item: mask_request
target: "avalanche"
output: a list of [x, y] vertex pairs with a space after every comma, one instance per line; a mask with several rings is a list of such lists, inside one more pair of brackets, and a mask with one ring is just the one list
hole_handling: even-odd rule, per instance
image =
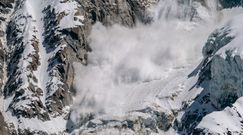
[[[108, 28], [98, 23], [94, 26], [89, 38], [93, 52], [89, 53], [88, 66], [83, 66], [79, 64], [75, 63], [76, 75], [75, 86], [78, 91], [72, 115], [72, 120], [78, 123], [82, 116], [90, 113], [95, 115], [98, 119], [104, 119], [107, 117], [116, 119], [127, 116], [137, 110], [141, 110], [148, 107], [155, 106], [162, 108], [163, 112], [170, 112], [174, 110], [182, 110], [184, 103], [190, 104], [197, 95], [204, 90], [203, 88], [195, 87], [198, 79], [198, 75], [188, 78], [189, 75], [203, 59], [201, 51], [209, 35], [216, 29], [222, 27], [232, 19], [232, 17], [242, 13], [242, 8], [227, 9], [220, 11], [218, 9], [218, 1], [206, 1], [207, 9], [199, 3], [190, 1], [188, 4], [181, 5], [174, 1], [164, 1], [162, 0], [154, 10], [151, 10], [156, 20], [150, 25], [139, 25], [132, 29], [116, 25]], [[240, 27], [241, 20], [235, 21], [231, 23], [240, 23], [233, 25], [234, 33], [238, 34], [242, 31]], [[161, 131], [160, 134], [176, 134], [170, 130], [166, 133]], [[228, 51], [227, 47], [240, 48], [240, 46], [234, 47], [234, 40], [231, 45], [225, 47]], [[195, 9], [195, 16], [191, 17], [191, 8]], [[179, 112], [178, 119], [183, 118], [183, 112]], [[203, 119], [201, 123], [204, 127], [206, 124]], [[100, 133], [116, 132], [111, 130]], [[217, 118], [210, 115], [206, 117]], [[221, 53], [223, 48], [216, 53]], [[240, 42], [242, 36], [238, 36]]]
[[47, 134], [68, 135], [92, 134], [105, 135], [109, 134], [146, 135], [154, 134], [163, 135], [188, 134], [242, 134], [243, 96], [243, 49], [242, 45], [243, 39], [243, 7], [235, 7], [237, 3], [243, 5], [241, 0], [233, 1], [219, 0], [72, 0], [5, 0], [0, 2], [0, 68], [0, 85], [2, 89], [0, 93], [0, 121], [4, 123], [0, 125], [0, 134], [25, 134]]

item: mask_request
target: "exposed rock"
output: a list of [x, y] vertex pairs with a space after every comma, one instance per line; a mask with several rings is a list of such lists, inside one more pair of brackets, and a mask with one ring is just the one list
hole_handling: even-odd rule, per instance
[[0, 129], [0, 133], [4, 135], [10, 135], [10, 131], [9, 131], [7, 123], [4, 121], [4, 118], [1, 112], [0, 113], [0, 122], [1, 124]]
[[220, 0], [221, 4], [224, 8], [231, 8], [241, 6], [243, 6], [243, 1], [241, 0], [232, 0], [234, 1], [226, 0]]
[[153, 134], [151, 133], [159, 134], [161, 130], [166, 131], [171, 127], [175, 117], [173, 113], [165, 113], [164, 111], [160, 110], [162, 108], [155, 107], [151, 107], [153, 108], [148, 107], [148, 108], [131, 112], [127, 115], [118, 119], [95, 119], [95, 117], [85, 117], [85, 121], [83, 116], [81, 120], [79, 120], [83, 122], [79, 124], [81, 128], [80, 129], [80, 134], [99, 134], [105, 131], [108, 133], [120, 134], [121, 133], [134, 134], [134, 135], [138, 134], [142, 134], [146, 135]]
[[3, 31], [0, 31], [0, 37], [3, 37], [5, 34]]
[[[1, 39], [0, 40], [0, 88], [2, 88], [4, 84], [4, 69], [2, 68], [4, 68], [5, 54], [4, 55], [3, 47]], [[0, 94], [1, 93], [4, 91], [0, 90]]]
[[84, 9], [84, 15], [87, 19], [84, 21], [86, 25], [94, 24], [95, 22], [99, 21], [105, 24], [106, 25], [110, 25], [116, 23], [122, 24], [128, 26], [134, 26], [135, 22], [135, 16], [134, 12], [132, 12], [130, 5], [126, 2], [128, 1], [121, 0], [115, 1], [103, 0], [105, 1], [93, 0], [84, 1], [86, 0], [80, 0], [80, 3], [81, 5]]

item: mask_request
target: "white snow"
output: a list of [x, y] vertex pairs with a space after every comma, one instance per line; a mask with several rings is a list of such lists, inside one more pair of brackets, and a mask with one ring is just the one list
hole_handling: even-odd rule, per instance
[[242, 131], [242, 118], [241, 118], [238, 113], [240, 113], [241, 116], [243, 113], [243, 109], [242, 107], [243, 103], [243, 99], [241, 96], [233, 105], [233, 107], [228, 107], [223, 110], [224, 111], [219, 111], [213, 112], [205, 116], [197, 127], [200, 128], [208, 130], [213, 133], [217, 133], [222, 134], [227, 132], [227, 130], [233, 132], [238, 131]]
[[60, 133], [66, 129], [66, 120], [65, 120], [61, 117], [51, 118], [51, 120], [49, 121], [42, 121], [37, 118], [26, 119], [26, 118], [21, 117], [17, 119], [15, 116], [14, 118], [10, 112], [6, 112], [5, 116], [6, 115], [7, 116], [5, 120], [18, 126], [15, 128], [26, 129], [30, 129], [32, 131], [36, 130], [39, 131], [44, 131], [50, 134], [55, 133]]
[[[76, 27], [82, 25], [83, 25], [82, 22], [84, 20], [84, 16], [79, 14], [76, 15], [77, 11], [77, 8], [81, 8], [79, 4], [74, 0], [40, 0], [44, 3], [44, 7], [47, 7], [49, 4], [54, 9], [56, 14], [64, 13], [65, 15], [60, 21], [59, 27], [61, 28], [59, 29], [71, 28]], [[75, 16], [77, 19], [78, 20], [74, 20]], [[33, 5], [34, 3], [36, 1], [33, 1]], [[43, 8], [42, 9], [43, 11]]]
[[[241, 11], [241, 14], [237, 15], [236, 15], [225, 25], [229, 25], [231, 31], [230, 32], [228, 35], [232, 37], [235, 37], [230, 43], [223, 47], [216, 53], [224, 58], [226, 57], [226, 54], [225, 54], [227, 50], [231, 50], [232, 52], [232, 57], [234, 57], [236, 55], [242, 56], [240, 57], [243, 58], [242, 51], [243, 53], [243, 48], [242, 44], [243, 38], [243, 18], [243, 14]], [[243, 9], [240, 10], [243, 11]]]
[[[70, 2], [65, 3], [61, 3], [55, 4], [55, 8], [57, 13], [59, 13], [64, 12], [65, 14], [64, 18], [62, 18], [59, 25], [60, 27], [60, 29], [70, 28], [79, 26], [83, 25], [82, 22], [84, 19], [84, 17], [80, 15], [75, 15], [77, 11], [77, 8], [81, 8], [76, 1], [72, 0], [70, 0]], [[75, 21], [74, 19], [76, 16], [77, 20]]]

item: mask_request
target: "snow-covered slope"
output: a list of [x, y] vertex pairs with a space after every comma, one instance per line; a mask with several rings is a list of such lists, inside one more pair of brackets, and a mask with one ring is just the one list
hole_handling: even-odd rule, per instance
[[79, 0], [1, 0], [0, 5], [0, 84], [1, 88], [0, 103], [0, 134], [6, 135], [10, 134], [17, 135], [53, 134], [57, 135], [72, 134], [123, 134], [140, 134], [144, 135], [149, 134], [171, 135], [178, 134], [238, 134], [243, 133], [242, 126], [242, 117], [243, 113], [242, 104], [243, 48], [241, 44], [243, 40], [243, 9], [235, 6], [242, 6], [242, 0], [232, 2], [225, 0]]
[[[206, 132], [217, 134], [238, 134], [243, 133], [242, 128], [242, 65], [242, 43], [243, 39], [242, 32], [242, 21], [243, 14], [239, 14], [241, 15], [237, 15], [226, 24], [223, 27], [223, 29], [216, 31], [217, 35], [210, 35], [215, 40], [209, 40], [210, 43], [206, 44], [205, 49], [207, 56], [211, 60], [207, 60], [208, 64], [206, 67], [211, 66], [211, 68], [205, 72], [211, 71], [212, 79], [208, 80], [208, 88], [204, 88], [210, 93], [211, 103], [214, 107], [213, 112], [205, 116], [198, 125], [197, 128]], [[214, 52], [209, 55], [208, 52]], [[220, 39], [220, 41], [216, 40]]]
[[[60, 133], [66, 130], [66, 118], [69, 111], [68, 106], [71, 102], [71, 95], [68, 86], [61, 75], [63, 71], [61, 71], [57, 68], [65, 68], [63, 61], [58, 60], [58, 53], [62, 52], [67, 45], [68, 45], [61, 36], [65, 36], [63, 33], [59, 32], [65, 28], [76, 27], [82, 25], [82, 16], [74, 15], [77, 11], [77, 2], [71, 1], [35, 0], [23, 0], [21, 1], [16, 1], [16, 5], [14, 11], [8, 21], [8, 25], [6, 31], [6, 38], [7, 42], [5, 47], [7, 60], [6, 62], [7, 68], [7, 77], [3, 92], [4, 92], [3, 108], [5, 120], [8, 123], [13, 125], [11, 130], [17, 134], [36, 133]], [[65, 14], [61, 18], [57, 19], [59, 14]], [[69, 23], [64, 20], [70, 20], [70, 23]], [[73, 19], [77, 16], [78, 20]]]

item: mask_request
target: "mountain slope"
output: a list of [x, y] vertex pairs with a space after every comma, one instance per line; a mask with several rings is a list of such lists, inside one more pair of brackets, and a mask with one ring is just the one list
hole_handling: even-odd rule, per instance
[[174, 134], [242, 134], [242, 110], [241, 106], [242, 88], [242, 27], [243, 8], [235, 6], [242, 6], [242, 0], [232, 2], [221, 0], [121, 0], [112, 1], [107, 0], [3, 0], [0, 3], [0, 83], [1, 87], [0, 110], [0, 133], [6, 135], [10, 134], [17, 135], [38, 134], [42, 135], [49, 134]]
[[[2, 87], [1, 111], [6, 122], [9, 126], [11, 134], [44, 134], [49, 133], [61, 134], [67, 131], [66, 123], [69, 118], [70, 106], [72, 102], [72, 96], [76, 93], [72, 87], [74, 72], [72, 64], [74, 61], [86, 64], [87, 57], [86, 52], [90, 50], [88, 46], [86, 34], [87, 36], [91, 26], [94, 22], [98, 21], [96, 17], [99, 16], [94, 10], [90, 11], [92, 8], [96, 8], [96, 3], [92, 2], [78, 1], [71, 0], [65, 1], [40, 0], [36, 1], [28, 0], [17, 0], [15, 1], [4, 1], [0, 3], [1, 9], [2, 40], [1, 44], [3, 49], [2, 56]], [[100, 10], [101, 15], [100, 19], [106, 19], [103, 12], [109, 12], [113, 14], [114, 23], [120, 22], [121, 18], [126, 18], [124, 24], [132, 27], [135, 23], [135, 15], [141, 12], [134, 13], [128, 3], [119, 1], [117, 5], [127, 4], [126, 8], [114, 6], [113, 3], [100, 2], [100, 5], [111, 5], [106, 9]], [[113, 21], [106, 21], [104, 20], [104, 23], [109, 24]], [[120, 14], [119, 10], [125, 13], [118, 16], [115, 15]], [[118, 8], [118, 12], [114, 9], [112, 7]]]

